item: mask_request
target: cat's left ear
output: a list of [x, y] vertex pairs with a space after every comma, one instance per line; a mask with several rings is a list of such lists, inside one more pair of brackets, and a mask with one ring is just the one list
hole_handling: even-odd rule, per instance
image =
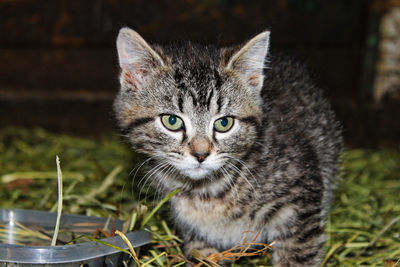
[[249, 41], [236, 52], [231, 56], [226, 66], [226, 70], [232, 70], [238, 73], [239, 75], [249, 87], [253, 88], [256, 90], [260, 91], [263, 85], [264, 76], [263, 75], [263, 70], [265, 66], [266, 57], [268, 52], [270, 35], [270, 31], [266, 31], [259, 34], [253, 38]]
[[121, 84], [127, 84], [135, 90], [141, 89], [153, 72], [165, 66], [164, 62], [158, 53], [136, 32], [128, 28], [122, 28], [119, 33], [117, 40], [117, 48], [120, 66], [123, 71], [121, 75]]

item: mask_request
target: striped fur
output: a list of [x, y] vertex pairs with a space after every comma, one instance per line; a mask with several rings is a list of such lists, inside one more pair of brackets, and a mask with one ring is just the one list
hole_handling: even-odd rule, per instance
[[[276, 240], [273, 255], [273, 266], [318, 266], [323, 256], [325, 222], [334, 187], [338, 155], [342, 146], [341, 131], [330, 106], [324, 98], [320, 89], [313, 84], [308, 73], [302, 65], [290, 59], [269, 57], [267, 69], [263, 71], [269, 40], [269, 33], [260, 34], [242, 47], [218, 49], [212, 46], [201, 46], [189, 43], [164, 47], [147, 45], [131, 29], [122, 29], [117, 42], [121, 66], [121, 89], [115, 101], [114, 106], [118, 122], [135, 149], [151, 157], [149, 161], [152, 183], [160, 193], [167, 193], [180, 186], [183, 190], [170, 201], [176, 226], [185, 241], [185, 250], [188, 255], [194, 247], [207, 254], [232, 247], [259, 234], [257, 241], [268, 243]], [[172, 132], [164, 127], [160, 118], [163, 114], [173, 114], [182, 119], [184, 126], [180, 131]], [[233, 128], [224, 134], [213, 129], [214, 120], [230, 115], [234, 120]], [[194, 142], [208, 142], [200, 146], [209, 149], [203, 162], [197, 162], [192, 150]]]

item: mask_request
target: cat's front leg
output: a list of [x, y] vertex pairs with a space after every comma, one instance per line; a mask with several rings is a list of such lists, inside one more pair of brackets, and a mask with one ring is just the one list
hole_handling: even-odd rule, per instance
[[[204, 259], [211, 255], [212, 254], [216, 254], [220, 252], [215, 248], [206, 243], [207, 242], [196, 240], [193, 240], [185, 242], [184, 249], [185, 256], [191, 259], [195, 258], [200, 259]], [[224, 262], [218, 262], [219, 264], [217, 265], [221, 266], [225, 266]], [[192, 264], [188, 264], [189, 267]]]
[[[207, 244], [206, 242], [197, 240], [193, 240], [185, 242], [184, 248], [184, 252], [187, 257], [193, 257], [197, 256], [204, 257], [208, 257], [209, 255], [219, 253], [219, 251], [215, 248]], [[197, 254], [201, 253], [200, 254], [200, 255]]]
[[314, 267], [320, 266], [323, 258], [325, 238], [323, 231], [323, 227], [319, 224], [315, 225], [304, 225], [298, 228], [290, 237], [275, 241], [272, 257], [274, 267], [288, 267], [286, 266], [295, 267]]
[[[185, 253], [188, 258], [193, 258], [204, 259], [213, 254], [217, 254], [221, 253], [217, 249], [202, 241], [191, 241], [186, 244], [185, 243], [184, 249]], [[213, 259], [210, 261], [206, 261], [212, 266], [217, 266], [224, 267], [231, 266], [232, 261], [228, 259], [223, 259], [219, 257]]]

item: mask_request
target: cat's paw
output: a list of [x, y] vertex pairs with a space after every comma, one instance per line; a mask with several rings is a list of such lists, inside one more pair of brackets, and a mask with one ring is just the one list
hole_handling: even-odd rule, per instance
[[190, 251], [189, 255], [190, 257], [203, 259], [208, 257], [209, 256], [213, 254], [218, 254], [219, 252], [218, 250], [212, 247], [204, 247], [206, 248], [198, 249], [194, 249]]
[[218, 266], [222, 267], [229, 266], [233, 262], [227, 259], [223, 259], [218, 250], [212, 247], [205, 247], [201, 249], [193, 249], [189, 254], [190, 257], [193, 258], [207, 262], [209, 265], [214, 266]]
[[[207, 258], [211, 255], [218, 255], [220, 252], [215, 248], [202, 241], [192, 241], [187, 243], [186, 242], [184, 249], [185, 253], [189, 258], [194, 259], [205, 261], [210, 265], [213, 266], [227, 266], [217, 257], [212, 257], [212, 259]], [[218, 265], [215, 263], [218, 262]]]
[[[205, 242], [203, 241], [195, 240], [191, 240], [193, 241], [187, 241], [184, 245], [184, 252], [186, 256], [191, 257], [192, 257], [192, 252], [199, 251], [204, 249], [213, 248]], [[211, 254], [205, 255], [201, 255], [206, 257]], [[215, 250], [218, 254], [218, 252], [215, 248]]]

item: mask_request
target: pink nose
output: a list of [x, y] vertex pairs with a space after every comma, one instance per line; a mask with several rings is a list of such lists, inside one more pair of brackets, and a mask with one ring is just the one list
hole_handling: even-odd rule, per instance
[[190, 152], [199, 162], [203, 162], [206, 158], [206, 157], [210, 155], [211, 148], [211, 144], [210, 143], [206, 138], [202, 137], [195, 137], [190, 144], [190, 148], [191, 152]]
[[207, 153], [209, 152], [204, 153], [195, 152], [191, 154], [195, 157], [196, 157], [199, 162], [203, 162], [210, 153]]

